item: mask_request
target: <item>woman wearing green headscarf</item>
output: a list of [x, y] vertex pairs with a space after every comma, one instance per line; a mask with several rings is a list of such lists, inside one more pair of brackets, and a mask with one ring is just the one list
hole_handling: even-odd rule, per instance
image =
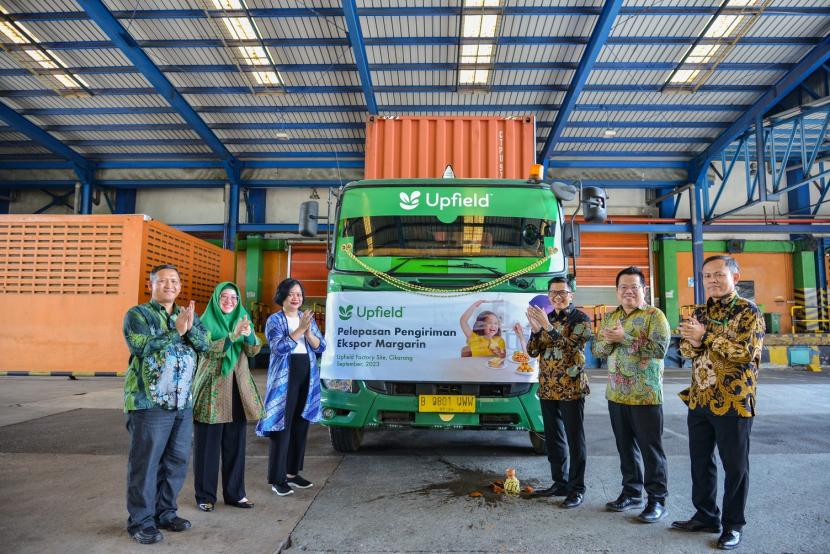
[[216, 503], [220, 452], [222, 460], [223, 497], [226, 504], [241, 508], [253, 508], [253, 503], [246, 498], [244, 482], [245, 452], [247, 421], [257, 421], [263, 414], [263, 404], [249, 369], [248, 360], [259, 352], [261, 345], [252, 329], [250, 314], [241, 306], [238, 286], [230, 282], [223, 282], [216, 287], [201, 320], [209, 335], [211, 349], [200, 356], [193, 387], [194, 407], [194, 481], [196, 501], [200, 510], [207, 512], [213, 511]]

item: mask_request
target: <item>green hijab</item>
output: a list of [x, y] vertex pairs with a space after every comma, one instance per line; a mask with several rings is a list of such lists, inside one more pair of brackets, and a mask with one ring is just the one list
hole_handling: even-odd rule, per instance
[[[201, 322], [209, 333], [210, 340], [218, 340], [229, 335], [235, 328], [238, 322], [246, 316], [250, 322], [251, 317], [242, 305], [242, 299], [238, 288], [233, 282], [223, 282], [216, 286], [204, 313], [201, 317]], [[235, 341], [227, 347], [222, 363], [221, 374], [225, 377], [231, 373], [237, 362], [242, 351], [243, 346], [242, 341]], [[220, 305], [220, 294], [227, 289], [231, 289], [236, 293], [239, 299], [233, 311], [227, 314], [222, 311]], [[244, 341], [251, 344], [256, 344], [256, 338], [252, 330], [251, 334]]]

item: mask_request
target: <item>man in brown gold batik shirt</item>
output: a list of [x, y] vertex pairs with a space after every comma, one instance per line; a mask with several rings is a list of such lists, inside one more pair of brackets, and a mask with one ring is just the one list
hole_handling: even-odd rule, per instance
[[[738, 263], [729, 256], [712, 256], [705, 260], [702, 267], [703, 284], [709, 296], [706, 307], [697, 309], [692, 317], [680, 325], [681, 354], [693, 361], [691, 386], [679, 394], [689, 409], [687, 417], [692, 477], [692, 500], [697, 511], [690, 520], [673, 522], [672, 527], [689, 531], [721, 532], [717, 547], [731, 550], [739, 545], [745, 520], [745, 508], [748, 490], [749, 459], [749, 440], [755, 409], [755, 395], [757, 375], [765, 329], [762, 315], [754, 303], [737, 295], [736, 285], [740, 277]], [[717, 506], [717, 472], [714, 461], [714, 449], [716, 445], [725, 473], [722, 515]]]
[[528, 346], [528, 355], [539, 358], [539, 395], [544, 425], [546, 446], [553, 480], [553, 486], [535, 492], [531, 496], [567, 496], [560, 505], [565, 508], [575, 508], [582, 503], [585, 490], [584, 477], [586, 465], [586, 451], [583, 422], [584, 418], [584, 397], [589, 394], [588, 379], [584, 372], [585, 359], [584, 347], [592, 335], [590, 318], [572, 305], [573, 294], [566, 277], [554, 277], [548, 283], [548, 294], [554, 310], [548, 315], [543, 310], [531, 304], [526, 315], [533, 331]]

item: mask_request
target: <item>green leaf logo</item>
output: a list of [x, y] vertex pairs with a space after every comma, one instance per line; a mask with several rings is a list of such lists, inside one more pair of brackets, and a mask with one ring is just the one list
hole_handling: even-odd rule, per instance
[[420, 201], [421, 191], [414, 191], [408, 195], [404, 192], [400, 192], [400, 207], [405, 210], [412, 210], [418, 207]]
[[353, 314], [353, 305], [349, 305], [345, 306], [339, 306], [339, 316], [341, 320], [347, 320], [351, 318]]

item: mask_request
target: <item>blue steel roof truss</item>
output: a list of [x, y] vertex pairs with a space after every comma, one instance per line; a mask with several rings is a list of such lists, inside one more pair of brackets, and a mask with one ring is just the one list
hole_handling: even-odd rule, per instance
[[[460, 17], [461, 7], [357, 7], [354, 0], [343, 0], [341, 8], [258, 8], [241, 14], [253, 18], [342, 18], [349, 32], [343, 37], [292, 38], [271, 36], [257, 37], [267, 48], [319, 47], [351, 47], [355, 63], [300, 63], [274, 64], [274, 70], [296, 74], [323, 71], [357, 75], [359, 86], [340, 84], [286, 86], [288, 102], [276, 106], [250, 102], [246, 86], [174, 86], [164, 74], [191, 74], [196, 84], [200, 73], [231, 73], [240, 69], [229, 64], [155, 65], [142, 49], [212, 48], [224, 46], [220, 40], [191, 38], [134, 40], [117, 20], [205, 20], [204, 10], [169, 9], [110, 12], [100, 0], [77, 0], [87, 12], [11, 13], [9, 19], [31, 23], [95, 20], [110, 40], [66, 40], [73, 37], [50, 36], [41, 47], [54, 50], [120, 49], [134, 65], [82, 65], [66, 67], [72, 73], [103, 76], [140, 73], [152, 83], [152, 88], [95, 86], [89, 89], [97, 96], [124, 96], [124, 105], [92, 103], [70, 108], [38, 105], [38, 98], [55, 92], [4, 87], [0, 97], [26, 98], [25, 108], [17, 110], [18, 116], [53, 117], [57, 120], [25, 135], [55, 154], [22, 162], [21, 157], [0, 153], [0, 168], [55, 166], [55, 156], [70, 160], [88, 197], [95, 185], [128, 186], [117, 181], [94, 183], [94, 167], [196, 167], [217, 163], [228, 171], [231, 187], [328, 185], [322, 180], [249, 183], [241, 179], [242, 167], [362, 167], [363, 152], [334, 152], [336, 144], [360, 145], [363, 139], [356, 135], [363, 125], [336, 114], [462, 113], [504, 115], [537, 112], [540, 154], [551, 165], [570, 163], [572, 167], [687, 167], [693, 180], [713, 160], [720, 160], [727, 178], [739, 160], [746, 162], [766, 158], [773, 170], [770, 191], [753, 175], [744, 178], [748, 205], [790, 190], [794, 185], [780, 186], [790, 159], [800, 156], [803, 167], [818, 167], [820, 177], [805, 173], [820, 191], [820, 205], [827, 194], [822, 161], [830, 111], [819, 129], [800, 120], [770, 127], [759, 142], [749, 130], [786, 93], [795, 89], [807, 102], [823, 97], [820, 88], [803, 82], [810, 73], [828, 61], [830, 38], [783, 31], [780, 36], [751, 35], [741, 38], [740, 47], [814, 47], [802, 60], [783, 57], [764, 63], [738, 56], [713, 68], [723, 78], [705, 86], [689, 101], [664, 104], [651, 101], [664, 82], [589, 81], [593, 71], [670, 72], [683, 60], [654, 57], [617, 59], [599, 56], [604, 47], [665, 48], [712, 42], [691, 33], [655, 32], [646, 24], [640, 33], [614, 33], [616, 13], [632, 17], [664, 16], [709, 21], [718, 8], [695, 6], [622, 6], [622, 0], [610, 0], [599, 6], [506, 6], [498, 9], [505, 17], [564, 18], [597, 17], [591, 36], [560, 36], [553, 32], [537, 36], [500, 36], [498, 45], [585, 45], [581, 59], [544, 59], [534, 62], [496, 60], [495, 72], [574, 71], [569, 84], [495, 84], [490, 92], [509, 100], [454, 104], [429, 99], [453, 93], [454, 86], [412, 83], [377, 86], [372, 83], [372, 72], [454, 72], [458, 65], [439, 60], [369, 64], [366, 48], [456, 45], [465, 42], [456, 36], [438, 36], [428, 30], [421, 36], [364, 36], [360, 18], [407, 17], [435, 18]], [[228, 150], [228, 146], [268, 146], [273, 140], [233, 134], [246, 131], [266, 132], [283, 129], [307, 130], [307, 136], [291, 139], [290, 145], [324, 147], [290, 151]], [[796, 22], [811, 18], [830, 18], [830, 8], [772, 5], [762, 16], [789, 16]], [[147, 149], [147, 154], [106, 152], [109, 132], [146, 132], [159, 138], [118, 139], [118, 144]], [[724, 189], [702, 185], [706, 221], [724, 216], [716, 211]], [[363, 94], [364, 104], [306, 101], [308, 95], [347, 95]], [[186, 123], [124, 122], [120, 116], [180, 115]], [[210, 118], [206, 114], [255, 114], [279, 114], [279, 122]], [[88, 115], [111, 116], [107, 123], [67, 123], [60, 117]], [[746, 72], [779, 77], [775, 83], [763, 77], [748, 83], [727, 78], [731, 72]], [[168, 100], [172, 107], [137, 104], [131, 97], [158, 95]], [[237, 96], [236, 102], [211, 105], [195, 96]], [[598, 136], [611, 118], [623, 136], [608, 138]], [[26, 69], [0, 69], [0, 79], [26, 77]], [[639, 187], [670, 188], [682, 186], [684, 182], [650, 181]], [[169, 134], [193, 129], [200, 139], [168, 138]], [[624, 101], [610, 103], [597, 97], [610, 92], [628, 96]], [[422, 100], [418, 103], [391, 103], [406, 93]], [[0, 148], [19, 148], [28, 141], [2, 140]], [[211, 152], [185, 152], [182, 148], [207, 145]], [[713, 69], [707, 64], [683, 64], [681, 69]], [[629, 188], [638, 183], [622, 180], [610, 187]], [[316, 114], [331, 114], [318, 122], [307, 121]], [[665, 136], [668, 129], [687, 130], [675, 136]], [[666, 145], [661, 149], [636, 148], [640, 145]], [[9, 124], [8, 131], [21, 131], [19, 123]], [[188, 186], [185, 182], [168, 181], [169, 186]], [[60, 133], [65, 140], [59, 141], [47, 133]], [[69, 147], [85, 148], [83, 157]], [[193, 106], [183, 96], [194, 95]], [[302, 119], [286, 121], [291, 113]], [[720, 132], [713, 140], [707, 132]]]
[[[812, 184], [817, 188], [820, 196], [818, 203], [811, 207], [815, 216], [826, 195], [827, 177], [830, 172], [825, 170], [823, 163], [816, 163], [821, 153], [829, 150], [826, 141], [830, 127], [830, 104], [821, 108], [812, 110], [776, 121], [766, 127], [761, 127], [762, 136], [759, 140], [757, 127], [741, 136], [730, 146], [731, 150], [720, 152], [720, 167], [723, 171], [719, 186], [714, 187], [714, 197], [710, 202], [711, 189], [704, 184], [703, 202], [705, 222], [710, 222], [736, 213], [750, 206], [769, 200], [775, 200], [783, 194], [801, 187]], [[739, 161], [744, 168], [745, 201], [743, 205], [721, 213], [716, 212], [719, 201]], [[805, 177], [781, 187], [784, 176], [795, 167], [799, 168]], [[767, 173], [763, 169], [765, 160], [769, 162], [769, 170], [771, 177], [771, 189], [767, 189], [765, 181], [760, 176]], [[818, 132], [807, 131], [808, 127], [812, 127], [819, 126]], [[779, 133], [783, 133], [784, 140], [779, 139]], [[750, 170], [754, 164], [755, 171]]]

